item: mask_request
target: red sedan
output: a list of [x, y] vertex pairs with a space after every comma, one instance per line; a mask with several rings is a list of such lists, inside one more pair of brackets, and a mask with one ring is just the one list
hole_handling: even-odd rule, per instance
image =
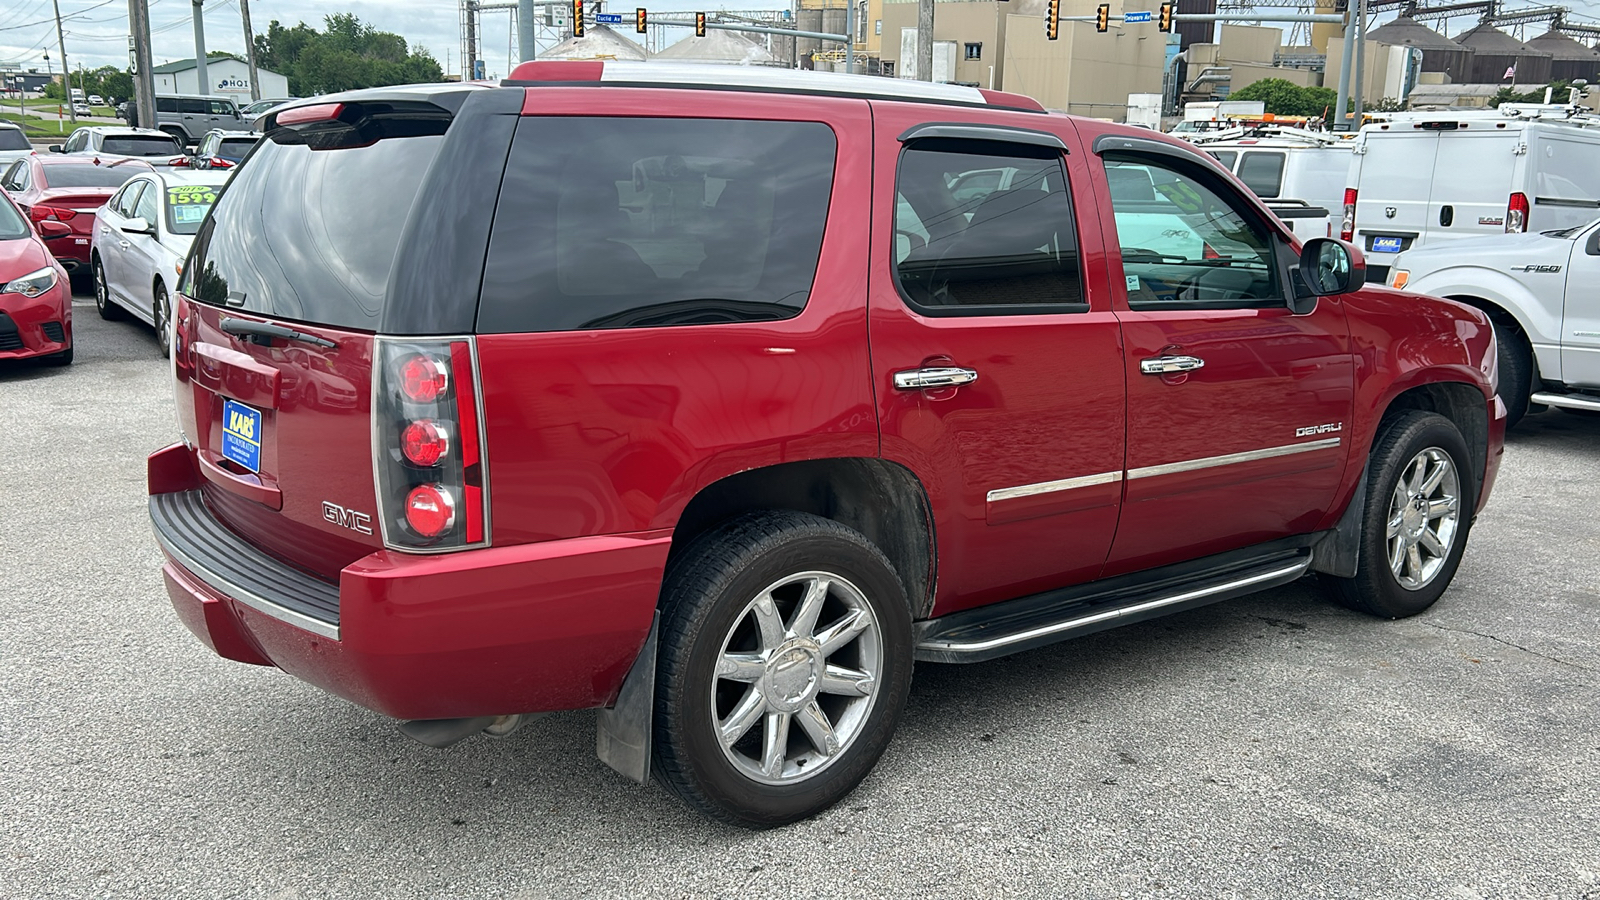
[[[0, 197], [0, 359], [44, 356], [64, 366], [72, 361], [71, 297], [67, 273], [46, 247], [45, 241], [10, 199]], [[36, 227], [45, 235], [69, 233], [69, 225], [58, 221], [42, 221]]]
[[[16, 160], [0, 176], [0, 186], [34, 224], [52, 253], [70, 275], [88, 272], [90, 244], [94, 229], [96, 211], [123, 183], [136, 174], [153, 170], [147, 163], [129, 159], [108, 159], [86, 156], [48, 156], [35, 155]], [[40, 224], [49, 220], [70, 226], [67, 231], [55, 235], [38, 228]]]

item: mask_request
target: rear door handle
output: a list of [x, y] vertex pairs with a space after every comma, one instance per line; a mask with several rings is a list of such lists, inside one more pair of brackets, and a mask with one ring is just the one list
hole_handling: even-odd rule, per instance
[[118, 244], [121, 249], [125, 250], [129, 249], [130, 245], [129, 241], [119, 241]]
[[1192, 371], [1202, 368], [1205, 364], [1204, 360], [1194, 356], [1165, 355], [1146, 359], [1140, 361], [1140, 369], [1143, 374], [1152, 374], [1157, 375]]
[[905, 370], [893, 373], [895, 388], [902, 390], [919, 390], [967, 385], [978, 381], [978, 373], [973, 369], [951, 366], [942, 366]]

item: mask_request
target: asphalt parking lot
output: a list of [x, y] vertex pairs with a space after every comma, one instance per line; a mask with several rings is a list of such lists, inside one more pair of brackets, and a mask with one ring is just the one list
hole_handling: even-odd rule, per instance
[[74, 309], [78, 362], [68, 368], [0, 362], [0, 820], [0, 898], [701, 897], [1600, 897], [1600, 419], [1550, 411], [1511, 434], [1497, 491], [1475, 529], [1456, 583], [1433, 611], [1405, 622], [1381, 622], [1332, 606], [1314, 581], [975, 667], [919, 666], [904, 725], [876, 772], [838, 808], [790, 828], [754, 834], [706, 822], [659, 787], [628, 784], [594, 758], [593, 712], [551, 715], [504, 739], [475, 738], [442, 752], [410, 743], [387, 720], [277, 672], [219, 660], [180, 625], [167, 602], [145, 513], [144, 455], [177, 437], [166, 370], [147, 326], [101, 321], [83, 296]]

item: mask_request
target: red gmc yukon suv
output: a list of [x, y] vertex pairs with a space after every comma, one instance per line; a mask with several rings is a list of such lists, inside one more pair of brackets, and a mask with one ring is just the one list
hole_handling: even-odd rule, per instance
[[149, 507], [178, 617], [221, 657], [280, 669], [389, 717], [426, 744], [510, 730], [531, 713], [598, 707], [600, 757], [641, 782], [652, 774], [709, 815], [759, 828], [814, 814], [852, 790], [884, 751], [904, 710], [914, 661], [977, 662], [1322, 574], [1345, 604], [1388, 618], [1427, 610], [1452, 579], [1503, 452], [1494, 334], [1483, 314], [1458, 304], [1364, 285], [1361, 253], [1338, 240], [1297, 238], [1212, 158], [1159, 134], [1046, 112], [1018, 94], [852, 76], [603, 63], [530, 62], [500, 86], [440, 85], [353, 92], [281, 106], [203, 224], [176, 297], [173, 361], [184, 440], [149, 458]]

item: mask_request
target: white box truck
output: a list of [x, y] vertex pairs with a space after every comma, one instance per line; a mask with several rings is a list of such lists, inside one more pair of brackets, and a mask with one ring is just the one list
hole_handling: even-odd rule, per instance
[[1365, 126], [1358, 135], [1342, 210], [1341, 237], [1358, 243], [1367, 255], [1368, 280], [1387, 283], [1395, 255], [1411, 249], [1469, 237], [1561, 229], [1580, 225], [1600, 215], [1600, 118], [1574, 107], [1506, 104], [1496, 110], [1393, 113], [1388, 121]]

